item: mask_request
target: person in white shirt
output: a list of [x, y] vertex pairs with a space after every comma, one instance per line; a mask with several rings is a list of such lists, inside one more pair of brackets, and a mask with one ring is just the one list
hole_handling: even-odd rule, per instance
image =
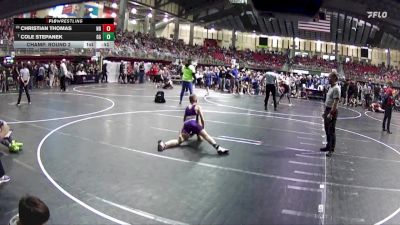
[[19, 83], [19, 95], [17, 103], [17, 106], [21, 105], [20, 104], [21, 99], [22, 95], [22, 91], [23, 93], [24, 89], [28, 100], [28, 103], [31, 104], [31, 100], [30, 98], [28, 86], [30, 78], [30, 74], [29, 70], [26, 65], [27, 64], [23, 64], [23, 68], [20, 71], [20, 75], [18, 79]]
[[66, 60], [64, 59], [62, 59], [60, 66], [60, 85], [61, 91], [66, 91], [65, 81], [66, 77], [68, 74], [68, 70], [66, 64]]
[[265, 109], [266, 110], [267, 110], [268, 102], [270, 94], [271, 92], [273, 100], [274, 108], [275, 112], [277, 110], [276, 93], [276, 87], [278, 74], [273, 72], [268, 72], [265, 75], [264, 79], [263, 77], [263, 82], [265, 79], [266, 86], [265, 91], [266, 89], [266, 96], [264, 101]]
[[46, 72], [45, 66], [43, 64], [41, 65], [40, 66], [38, 70], [38, 74], [37, 78], [38, 88], [44, 88], [44, 84], [46, 83], [44, 83]]
[[55, 68], [57, 66], [53, 63], [51, 63], [49, 67], [49, 84], [50, 88], [52, 88], [54, 84], [55, 72]]
[[76, 75], [87, 75], [87, 73], [82, 69], [84, 68], [80, 68], [78, 72], [77, 71]]
[[338, 112], [337, 107], [338, 109], [338, 103], [341, 95], [341, 91], [338, 85], [337, 86], [338, 77], [337, 73], [333, 72], [329, 76], [329, 81], [331, 86], [326, 96], [325, 106], [325, 110], [323, 116], [324, 122], [324, 126], [327, 142], [326, 147], [320, 149], [320, 151], [327, 152], [327, 157], [331, 157], [335, 149], [336, 141], [335, 129]]

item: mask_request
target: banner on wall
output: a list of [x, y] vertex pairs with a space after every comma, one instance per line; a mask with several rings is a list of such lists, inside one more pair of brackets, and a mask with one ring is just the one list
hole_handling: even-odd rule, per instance
[[84, 7], [84, 18], [98, 18], [99, 16], [99, 7], [95, 5], [93, 5], [85, 4]]
[[69, 5], [64, 5], [62, 10], [62, 14], [73, 17], [77, 17], [79, 15], [80, 7], [82, 7], [78, 4], [73, 4]]
[[65, 6], [55, 6], [57, 7], [50, 8], [48, 12], [48, 16], [53, 17], [61, 17], [63, 15], [64, 7]]

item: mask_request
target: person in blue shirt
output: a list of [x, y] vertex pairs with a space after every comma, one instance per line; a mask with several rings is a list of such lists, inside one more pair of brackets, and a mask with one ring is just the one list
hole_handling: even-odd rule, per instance
[[255, 75], [252, 79], [252, 88], [254, 89], [254, 93], [255, 95], [259, 95], [260, 90], [259, 81]]
[[234, 93], [234, 89], [236, 86], [236, 93], [239, 94], [239, 84], [238, 80], [239, 76], [239, 72], [237, 68], [237, 66], [235, 66], [235, 68], [234, 66], [230, 72], [231, 75], [230, 80], [230, 93]]
[[250, 89], [251, 89], [249, 85], [250, 82], [250, 78], [249, 73], [248, 75], [245, 71], [244, 73], [241, 80], [242, 80], [243, 94], [247, 94], [246, 93], [250, 95]]
[[209, 68], [206, 68], [206, 70], [204, 74], [204, 83], [207, 93], [206, 95], [209, 95], [209, 88], [211, 87], [212, 77], [212, 71], [209, 70]]
[[219, 81], [218, 71], [216, 67], [214, 68], [212, 68], [212, 80], [213, 82], [212, 87], [215, 92], [218, 87]]

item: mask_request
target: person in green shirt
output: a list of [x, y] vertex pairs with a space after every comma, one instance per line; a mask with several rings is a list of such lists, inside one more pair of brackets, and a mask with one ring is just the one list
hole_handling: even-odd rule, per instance
[[182, 71], [182, 89], [180, 95], [180, 100], [179, 105], [180, 103], [181, 105], [185, 90], [186, 89], [188, 89], [191, 96], [193, 93], [193, 88], [192, 83], [195, 78], [195, 74], [196, 70], [194, 64], [193, 66], [191, 60], [187, 60], [189, 61], [183, 66]]

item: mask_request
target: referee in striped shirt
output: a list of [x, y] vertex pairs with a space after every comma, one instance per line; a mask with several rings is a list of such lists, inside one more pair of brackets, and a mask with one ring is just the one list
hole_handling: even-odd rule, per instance
[[25, 90], [26, 95], [28, 100], [28, 103], [31, 104], [31, 100], [30, 98], [28, 86], [30, 78], [30, 73], [25, 63], [24, 62], [23, 67], [20, 71], [20, 75], [18, 79], [19, 81], [20, 86], [19, 87], [19, 95], [17, 105], [18, 107], [20, 104], [20, 103], [23, 91]]
[[265, 79], [266, 83], [266, 96], [264, 101], [265, 103], [265, 110], [267, 110], [269, 97], [270, 93], [272, 94], [273, 101], [274, 105], [274, 109], [275, 111], [277, 110], [276, 93], [277, 75], [276, 73], [272, 72], [267, 72], [264, 77], [263, 79]]

